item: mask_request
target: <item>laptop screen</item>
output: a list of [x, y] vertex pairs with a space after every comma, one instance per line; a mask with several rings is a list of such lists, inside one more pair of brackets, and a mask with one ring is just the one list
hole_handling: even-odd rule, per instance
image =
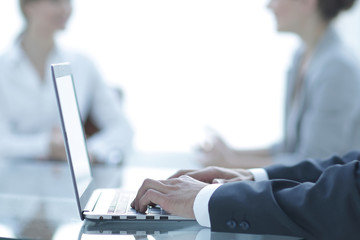
[[61, 71], [56, 72], [56, 65], [54, 69], [54, 78], [60, 111], [63, 130], [66, 145], [68, 159], [72, 168], [76, 181], [76, 185], [78, 196], [76, 197], [82, 196], [86, 189], [92, 181], [91, 171], [89, 161], [82, 123], [78, 107], [78, 105], [72, 77], [69, 64]]

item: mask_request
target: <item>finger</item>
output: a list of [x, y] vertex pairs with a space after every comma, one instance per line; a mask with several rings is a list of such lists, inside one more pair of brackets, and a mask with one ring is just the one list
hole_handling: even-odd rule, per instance
[[160, 192], [153, 189], [150, 189], [140, 198], [139, 203], [139, 207], [137, 210], [142, 213], [146, 212], [148, 205], [159, 205], [162, 207], [165, 197], [166, 199], [165, 195]]
[[137, 194], [132, 204], [132, 208], [133, 206], [137, 211], [139, 208], [139, 201], [143, 196], [149, 189], [152, 189], [157, 191], [167, 193], [166, 186], [163, 182], [154, 180], [152, 179], [145, 179]]
[[225, 183], [234, 182], [244, 181], [247, 180], [242, 177], [236, 177], [234, 178], [233, 178], [225, 180]]
[[213, 142], [211, 139], [206, 141], [205, 141], [201, 144], [199, 149], [204, 152], [208, 152], [212, 151], [214, 147]]
[[177, 178], [181, 176], [189, 173], [195, 171], [193, 170], [188, 169], [186, 170], [180, 170], [175, 173], [176, 174], [171, 175], [168, 179]]
[[213, 179], [212, 183], [215, 184], [221, 184], [225, 183], [225, 180], [223, 179]]
[[[130, 207], [136, 210], [135, 207], [135, 200], [133, 200], [130, 205]], [[156, 206], [156, 204], [152, 203], [151, 203], [147, 205], [154, 207]]]
[[217, 183], [221, 184], [235, 182], [243, 181], [247, 180], [242, 177], [234, 177], [236, 178], [226, 179], [215, 179], [214, 178], [213, 183]]
[[193, 171], [193, 172], [186, 174], [189, 176], [200, 181], [208, 183], [212, 183], [211, 182], [213, 178], [212, 174], [209, 170], [209, 168], [205, 168], [197, 171]]

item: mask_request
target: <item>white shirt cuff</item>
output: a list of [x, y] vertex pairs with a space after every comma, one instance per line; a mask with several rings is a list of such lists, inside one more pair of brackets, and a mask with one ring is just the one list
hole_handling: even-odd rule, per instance
[[210, 184], [202, 189], [197, 195], [195, 199], [193, 208], [195, 216], [196, 219], [199, 224], [205, 227], [211, 227], [209, 212], [208, 207], [210, 198], [217, 188], [221, 186], [221, 184]]
[[264, 181], [269, 180], [268, 174], [267, 173], [265, 169], [261, 168], [253, 168], [248, 170], [253, 174], [255, 182], [256, 181]]

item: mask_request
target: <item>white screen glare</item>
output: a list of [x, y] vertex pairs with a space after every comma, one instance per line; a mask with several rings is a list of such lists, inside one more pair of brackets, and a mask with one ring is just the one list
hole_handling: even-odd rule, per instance
[[66, 132], [68, 148], [68, 151], [70, 155], [76, 180], [77, 188], [80, 197], [84, 192], [91, 181], [91, 173], [86, 144], [81, 120], [76, 97], [73, 81], [71, 76], [64, 76], [56, 78], [57, 88], [61, 106], [62, 116], [64, 127], [64, 131]]

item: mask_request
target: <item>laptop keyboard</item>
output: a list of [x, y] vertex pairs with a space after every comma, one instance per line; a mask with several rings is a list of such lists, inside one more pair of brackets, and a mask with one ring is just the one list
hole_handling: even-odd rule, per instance
[[[132, 200], [135, 198], [136, 194], [134, 192], [130, 192], [118, 191], [115, 194], [113, 199], [110, 205], [108, 210], [108, 214], [137, 214], [137, 211], [130, 206]], [[146, 212], [145, 211], [146, 214], [157, 215], [169, 215], [169, 213], [168, 213], [158, 206], [154, 207], [149, 206]]]
[[114, 213], [116, 214], [135, 213], [136, 213], [136, 210], [131, 208], [130, 204], [133, 199], [135, 198], [135, 193], [131, 192], [127, 192], [120, 191], [116, 192], [112, 201], [109, 207], [108, 212], [110, 214]]

